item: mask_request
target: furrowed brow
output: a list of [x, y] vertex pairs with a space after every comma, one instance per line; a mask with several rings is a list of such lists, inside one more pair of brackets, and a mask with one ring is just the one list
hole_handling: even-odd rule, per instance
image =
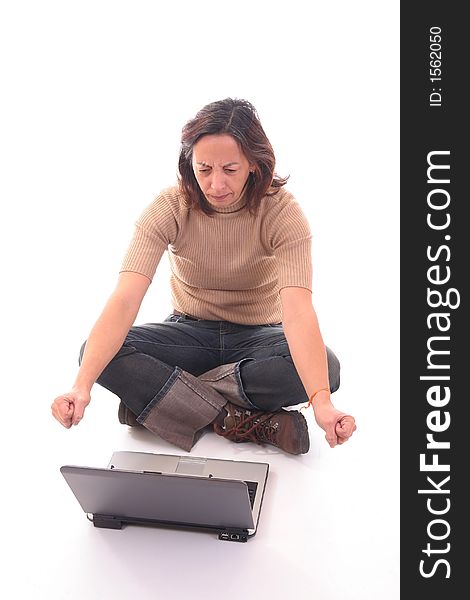
[[[240, 163], [233, 161], [234, 162], [230, 162], [223, 165], [224, 167], [239, 166]], [[197, 161], [196, 164], [201, 166], [210, 167], [212, 166], [210, 165], [204, 161]]]

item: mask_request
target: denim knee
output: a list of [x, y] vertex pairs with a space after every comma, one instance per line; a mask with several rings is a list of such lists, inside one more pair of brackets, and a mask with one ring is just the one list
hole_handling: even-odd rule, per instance
[[276, 356], [265, 359], [247, 362], [242, 365], [240, 372], [244, 393], [252, 405], [259, 410], [268, 411], [275, 411], [284, 406], [296, 405], [308, 400], [306, 393], [290, 356]]
[[[116, 356], [120, 356], [124, 354], [130, 354], [136, 352], [135, 348], [129, 346], [123, 345], [120, 350]], [[84, 352], [86, 346], [87, 340], [85, 340], [85, 341], [80, 348], [78, 361], [80, 366], [82, 361]]]

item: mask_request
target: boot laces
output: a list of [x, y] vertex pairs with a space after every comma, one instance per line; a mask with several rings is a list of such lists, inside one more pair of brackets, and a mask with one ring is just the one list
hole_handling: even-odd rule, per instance
[[240, 441], [250, 440], [259, 444], [266, 443], [274, 443], [279, 423], [266, 423], [273, 417], [275, 413], [262, 413], [258, 412], [250, 413], [250, 411], [245, 412], [246, 417], [243, 417], [241, 411], [235, 410], [233, 415], [241, 420], [238, 423], [229, 429], [220, 431], [220, 435], [225, 436], [230, 436], [233, 441]]

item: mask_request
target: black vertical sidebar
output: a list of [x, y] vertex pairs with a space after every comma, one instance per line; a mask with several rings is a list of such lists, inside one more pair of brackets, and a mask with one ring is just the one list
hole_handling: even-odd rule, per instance
[[401, 358], [401, 484], [400, 493], [401, 534], [401, 598], [430, 600], [466, 596], [466, 576], [470, 571], [468, 564], [466, 506], [470, 504], [465, 484], [469, 477], [470, 443], [468, 408], [470, 401], [466, 377], [470, 372], [470, 348], [468, 304], [468, 282], [470, 271], [470, 231], [467, 206], [470, 202], [467, 179], [470, 168], [469, 104], [465, 90], [469, 87], [470, 31], [460, 3], [431, 1], [401, 2], [400, 101], [401, 127], [401, 175], [400, 195], [401, 244], [400, 255], [401, 283]]

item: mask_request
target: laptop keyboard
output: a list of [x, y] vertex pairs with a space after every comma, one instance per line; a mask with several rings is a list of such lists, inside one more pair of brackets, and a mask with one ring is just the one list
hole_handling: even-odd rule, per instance
[[258, 485], [258, 483], [257, 482], [245, 481], [246, 485], [247, 485], [251, 507], [253, 509], [254, 502]]

